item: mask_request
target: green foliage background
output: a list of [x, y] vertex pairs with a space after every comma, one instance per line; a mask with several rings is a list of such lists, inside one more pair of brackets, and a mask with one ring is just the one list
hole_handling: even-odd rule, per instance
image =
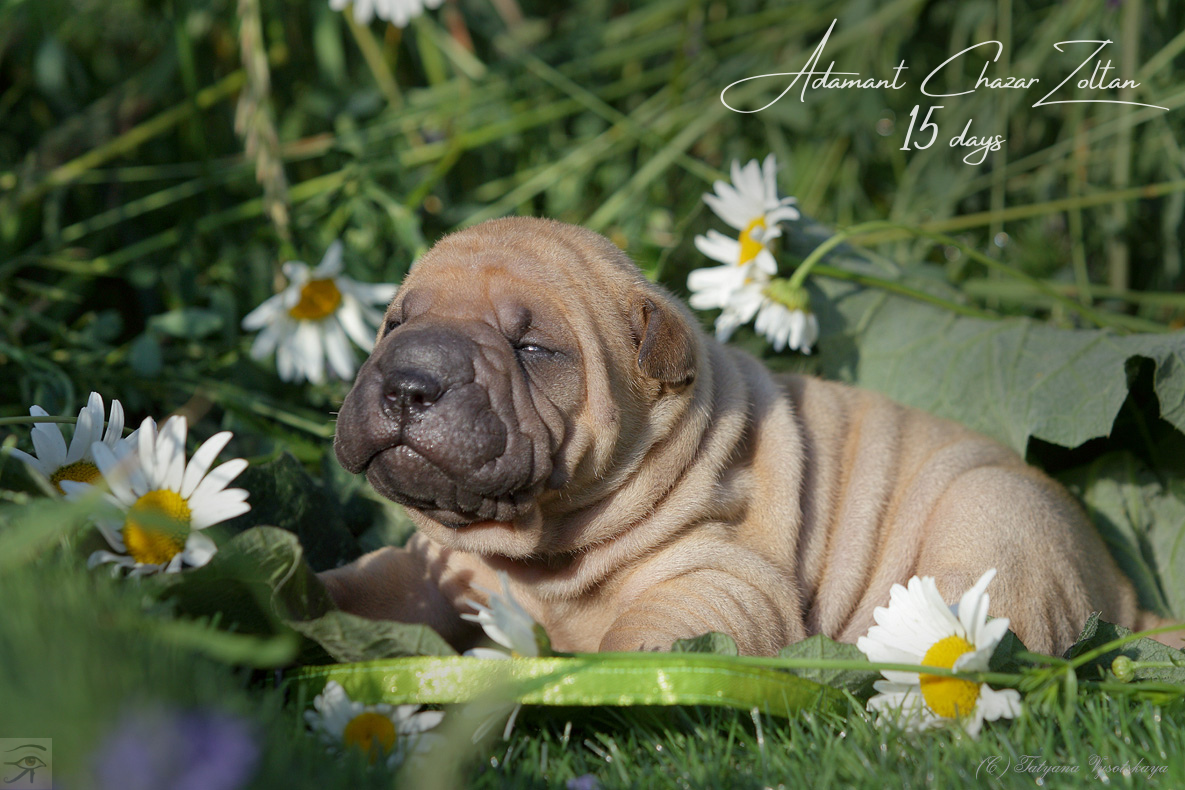
[[[683, 0], [565, 5], [454, 0], [405, 29], [357, 26], [319, 0], [297, 3], [274, 0], [0, 0], [0, 370], [0, 418], [25, 414], [32, 403], [72, 417], [92, 389], [123, 402], [133, 423], [177, 411], [189, 416], [196, 440], [226, 428], [236, 433], [228, 452], [249, 458], [255, 512], [222, 530], [222, 540], [256, 523], [293, 529], [317, 568], [407, 535], [407, 521], [339, 469], [329, 451], [333, 412], [349, 385], [291, 386], [248, 357], [241, 317], [273, 292], [282, 260], [316, 262], [334, 239], [344, 240], [349, 276], [396, 283], [416, 256], [444, 232], [508, 213], [545, 215], [593, 227], [626, 248], [649, 275], [684, 295], [687, 271], [706, 263], [691, 240], [719, 223], [700, 198], [733, 161], [778, 154], [781, 192], [797, 196], [806, 218], [787, 231], [778, 261], [786, 274], [837, 229], [877, 219], [897, 223], [849, 240], [827, 255], [809, 284], [824, 335], [814, 356], [774, 355], [751, 333], [736, 338], [775, 367], [807, 370], [872, 387], [990, 433], [1062, 478], [1082, 498], [1149, 608], [1185, 617], [1185, 495], [1181, 428], [1185, 427], [1185, 298], [1180, 247], [1184, 200], [1185, 8], [1169, 0], [919, 0], [767, 3]], [[214, 660], [193, 657], [194, 635], [141, 643], [155, 612], [136, 592], [87, 575], [74, 558], [93, 538], [27, 515], [36, 491], [17, 463], [0, 457], [0, 534], [12, 552], [2, 598], [15, 614], [0, 629], [0, 656], [57, 655], [53, 662], [4, 663], [24, 678], [62, 684], [51, 710], [82, 722], [69, 739], [75, 760], [133, 681], [127, 671], [102, 695], [103, 678], [75, 673], [85, 654], [143, 669], [145, 694], [187, 703], [225, 697], [244, 710], [258, 696], [234, 697], [249, 676], [228, 677], [216, 661], [241, 662], [242, 645], [224, 645]], [[913, 106], [933, 104], [916, 90], [921, 77], [958, 50], [992, 38], [1006, 45], [992, 75], [1036, 76], [1052, 89], [1083, 57], [1052, 46], [1069, 39], [1108, 39], [1116, 73], [1143, 83], [1128, 99], [1170, 107], [1170, 112], [1108, 104], [1030, 105], [1046, 91], [985, 91], [941, 100], [939, 143], [925, 150], [900, 151]], [[887, 78], [905, 60], [906, 90], [793, 93], [761, 113], [733, 114], [719, 103], [720, 89], [745, 76], [799, 68], [837, 17], [824, 57], [844, 70]], [[945, 143], [970, 119], [975, 133], [1006, 136], [1006, 147], [975, 167]], [[275, 746], [267, 758], [284, 782], [321, 776], [294, 746]], [[806, 760], [796, 771], [838, 765], [824, 780], [856, 782], [875, 773], [867, 761]], [[700, 765], [705, 782], [733, 759], [762, 782], [778, 775], [723, 748]], [[783, 84], [754, 81], [736, 95], [756, 108], [775, 96]], [[969, 58], [943, 78], [951, 92], [978, 76], [981, 59]], [[125, 630], [89, 629], [92, 606], [122, 613]], [[599, 733], [582, 756], [546, 778], [576, 774], [598, 761]], [[518, 746], [544, 767], [551, 734]], [[834, 731], [805, 726], [823, 755], [834, 747]], [[1048, 731], [1027, 748], [1075, 751]], [[151, 598], [199, 617], [181, 598], [157, 590]], [[728, 740], [751, 738], [737, 721], [724, 720]], [[923, 744], [918, 778], [940, 757]], [[28, 449], [26, 428], [0, 438]], [[970, 753], [948, 779], [975, 768]], [[253, 132], [235, 133], [236, 111]], [[41, 617], [64, 625], [43, 634]]]

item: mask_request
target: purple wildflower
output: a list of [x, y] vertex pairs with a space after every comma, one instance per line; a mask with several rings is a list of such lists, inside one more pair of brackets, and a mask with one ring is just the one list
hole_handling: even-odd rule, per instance
[[600, 790], [601, 786], [598, 778], [593, 774], [587, 774], [570, 779], [565, 784], [566, 790]]
[[223, 712], [210, 710], [178, 711], [155, 708], [125, 713], [92, 756], [95, 786], [101, 790], [237, 790], [250, 778], [259, 756], [259, 749], [253, 730], [245, 720]]

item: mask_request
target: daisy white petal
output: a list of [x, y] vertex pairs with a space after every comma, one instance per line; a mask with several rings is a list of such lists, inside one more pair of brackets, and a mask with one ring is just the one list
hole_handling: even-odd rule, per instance
[[242, 329], [251, 330], [256, 330], [268, 325], [279, 315], [283, 314], [285, 310], [283, 303], [284, 294], [277, 294], [267, 299], [246, 315], [241, 322]]
[[195, 452], [185, 470], [179, 492], [186, 500], [191, 496], [199, 483], [209, 470], [213, 461], [234, 435], [228, 431], [223, 431], [213, 435], [202, 444]]
[[[35, 423], [31, 433], [31, 437], [36, 455], [46, 469], [57, 469], [66, 464], [67, 454], [67, 446], [60, 430], [56, 423]], [[32, 406], [30, 410], [30, 415], [35, 417], [49, 416], [45, 410], [38, 406]]]
[[959, 620], [969, 637], [973, 639], [980, 626], [986, 622], [987, 614], [988, 598], [985, 594], [985, 590], [996, 575], [996, 569], [992, 568], [985, 572], [972, 588], [966, 591], [960, 600], [958, 607], [958, 614]]
[[260, 331], [253, 342], [249, 352], [252, 359], [262, 359], [276, 351], [278, 345], [286, 333], [289, 322], [285, 319], [278, 319], [273, 323], [266, 326]]
[[692, 292], [688, 301], [694, 309], [713, 309], [726, 307], [731, 299], [733, 294], [744, 285], [747, 275], [745, 268], [733, 266], [719, 266], [696, 269], [688, 275], [688, 287]]
[[63, 480], [59, 484], [63, 492], [65, 498], [69, 501], [75, 501], [91, 494], [96, 489], [93, 485], [76, 481]]
[[95, 462], [112, 493], [122, 502], [129, 505], [137, 498], [133, 491], [130, 472], [124, 461], [125, 456], [118, 455], [117, 451], [100, 442], [92, 446], [92, 452], [95, 458]]
[[130, 568], [135, 565], [135, 561], [126, 556], [103, 550], [97, 550], [88, 557], [87, 565], [88, 569], [92, 569], [100, 564], [115, 563], [118, 569], [120, 567]]
[[349, 380], [355, 373], [355, 358], [347, 337], [340, 324], [335, 322], [328, 322], [324, 328], [324, 345], [327, 363], [330, 370], [339, 378], [343, 380]]
[[298, 375], [296, 363], [293, 352], [287, 344], [278, 346], [276, 353], [277, 372], [281, 380], [291, 382], [303, 379], [303, 374]]
[[[284, 275], [289, 281], [289, 286], [285, 290], [283, 295], [286, 299], [285, 308], [292, 305], [287, 303], [287, 298], [292, 291], [294, 286], [303, 286], [308, 280], [312, 279], [312, 271], [305, 263], [298, 261], [290, 261], [282, 264], [282, 271]], [[299, 290], [297, 290], [297, 297], [299, 297]]]
[[311, 278], [331, 278], [341, 273], [343, 261], [343, 245], [341, 241], [334, 241], [327, 248], [322, 260], [312, 271], [310, 275]]
[[187, 435], [187, 422], [185, 417], [173, 416], [168, 419], [162, 428], [156, 442], [156, 466], [159, 477], [159, 487], [174, 491], [180, 492], [185, 468], [185, 443]]
[[195, 526], [193, 531], [188, 536], [181, 558], [182, 562], [192, 567], [200, 567], [208, 563], [217, 551], [216, 544], [208, 537], [195, 529], [200, 529]]
[[695, 245], [699, 251], [709, 258], [725, 264], [737, 265], [740, 257], [741, 245], [739, 241], [726, 236], [714, 230], [709, 230], [706, 235], [695, 236]]
[[385, 307], [393, 298], [397, 290], [397, 286], [386, 283], [371, 284], [359, 282], [342, 276], [338, 281], [340, 289], [344, 295], [348, 295], [365, 304], [372, 304]]
[[735, 159], [731, 167], [732, 184], [720, 181], [714, 183], [715, 194], [706, 194], [703, 199], [719, 217], [735, 229], [745, 232], [756, 226], [767, 228], [766, 241], [779, 236], [781, 231], [776, 228], [780, 222], [800, 218], [797, 210], [792, 207], [794, 198], [778, 198], [776, 180], [777, 163], [774, 154], [769, 154], [759, 166], [757, 160], [752, 160], [742, 167]]
[[305, 711], [304, 718], [312, 730], [334, 751], [340, 754], [352, 749], [359, 749], [368, 755], [372, 763], [385, 754], [393, 767], [410, 754], [422, 751], [432, 743], [424, 733], [439, 725], [444, 715], [437, 711], [420, 712], [418, 705], [367, 705], [351, 700], [337, 681], [329, 681], [322, 693], [314, 698], [312, 710]]
[[146, 417], [139, 428], [137, 454], [140, 462], [139, 467], [143, 474], [149, 488], [155, 488], [159, 487], [155, 449], [157, 437], [157, 426], [152, 417]]
[[984, 683], [981, 687], [980, 709], [985, 720], [994, 721], [1003, 718], [1014, 718], [1020, 714], [1022, 709], [1022, 702], [1019, 692], [1013, 689], [994, 690]]
[[113, 398], [111, 406], [106, 432], [102, 441], [109, 446], [113, 446], [124, 438], [122, 436], [125, 420], [123, 407], [119, 400]]
[[475, 647], [464, 651], [463, 656], [468, 657], [490, 660], [506, 660], [510, 658], [510, 654], [502, 650], [482, 647]]
[[[250, 505], [246, 502], [247, 492], [241, 489], [229, 489], [221, 493], [228, 495], [217, 499], [212, 498], [209, 502], [193, 508], [191, 518], [191, 528], [195, 530], [203, 529], [211, 525], [229, 520], [250, 511]], [[229, 496], [230, 492], [241, 492], [241, 497]]]
[[296, 343], [300, 350], [299, 358], [303, 364], [304, 375], [312, 384], [321, 384], [324, 380], [324, 373], [323, 330], [309, 322], [300, 322], [295, 338]]
[[190, 498], [199, 499], [207, 497], [221, 490], [243, 471], [247, 468], [248, 462], [243, 459], [233, 459], [222, 464], [210, 471], [198, 485]]
[[510, 590], [508, 574], [499, 571], [499, 577], [502, 589], [498, 592], [477, 588], [488, 595], [489, 606], [469, 600], [464, 601], [477, 610], [477, 614], [463, 613], [461, 618], [480, 624], [490, 639], [511, 650], [513, 654], [532, 657], [537, 657], [540, 651], [535, 632], [536, 624], [533, 618], [514, 598]]
[[[16, 450], [13, 454], [35, 473], [47, 479], [57, 492], [64, 493], [62, 484], [69, 481], [84, 483], [98, 483], [101, 479], [100, 471], [94, 459], [92, 445], [100, 440], [113, 449], [128, 441], [121, 438], [123, 427], [123, 410], [118, 400], [112, 400], [111, 417], [104, 437], [104, 407], [102, 397], [96, 392], [90, 392], [86, 406], [81, 409], [76, 419], [71, 442], [68, 450], [59, 425], [50, 423], [36, 423], [31, 433], [36, 456]], [[36, 405], [30, 408], [30, 414], [35, 417], [48, 416], [44, 409]]]
[[87, 405], [80, 410], [76, 423], [75, 429], [66, 458], [66, 464], [71, 464], [81, 460], [93, 443], [101, 438], [103, 428], [104, 408], [101, 396], [96, 392], [92, 392], [89, 397]]
[[372, 348], [375, 340], [377, 325], [366, 321], [362, 307], [352, 296], [343, 300], [343, 305], [337, 316], [338, 322], [351, 340], [360, 347], [368, 351]]
[[275, 352], [277, 372], [282, 380], [295, 382], [306, 380], [318, 385], [326, 380], [326, 372], [343, 379], [352, 378], [357, 365], [349, 340], [370, 351], [382, 316], [368, 305], [388, 302], [395, 289], [394, 285], [358, 283], [342, 274], [344, 249], [340, 242], [334, 242], [327, 250], [320, 264], [311, 271], [304, 263], [291, 261], [284, 264], [283, 270], [289, 281], [284, 290], [249, 313], [242, 323], [244, 329], [261, 331], [251, 345], [251, 356], [257, 360]]
[[51, 473], [47, 472], [46, 468], [37, 457], [16, 448], [12, 448], [9, 452], [15, 458], [23, 463], [42, 477], [49, 478]]
[[987, 622], [989, 601], [986, 590], [996, 573], [992, 568], [951, 608], [943, 600], [932, 577], [912, 577], [906, 586], [893, 585], [888, 606], [874, 610], [875, 625], [856, 644], [872, 661], [887, 663], [919, 663], [919, 673], [883, 671], [886, 680], [873, 684], [879, 694], [868, 701], [869, 709], [881, 714], [899, 716], [904, 726], [913, 730], [957, 720], [972, 737], [977, 737], [983, 721], [1019, 715], [1020, 695], [1013, 690], [995, 691], [988, 686], [961, 678], [927, 673], [924, 667], [939, 667], [961, 672], [987, 671], [993, 652], [1007, 630], [1007, 620]]
[[150, 417], [139, 428], [135, 453], [126, 440], [111, 448], [99, 441], [92, 446], [97, 464], [112, 492], [108, 499], [118, 508], [109, 524], [106, 516], [97, 520], [100, 530], [113, 551], [95, 557], [95, 562], [106, 562], [118, 556], [118, 565], [134, 577], [161, 572], [169, 573], [206, 564], [217, 550], [215, 543], [199, 531], [250, 510], [243, 489], [226, 489], [227, 483], [243, 471], [248, 463], [242, 459], [229, 460], [210, 472], [209, 467], [231, 437], [227, 431], [215, 435], [201, 445], [188, 465], [185, 452], [186, 420], [176, 416], [167, 421], [158, 434]]

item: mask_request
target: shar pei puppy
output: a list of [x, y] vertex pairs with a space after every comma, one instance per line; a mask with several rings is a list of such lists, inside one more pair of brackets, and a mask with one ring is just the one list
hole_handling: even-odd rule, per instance
[[371, 618], [427, 623], [460, 649], [480, 638], [478, 627], [460, 617], [507, 573], [513, 594], [563, 651], [654, 650], [709, 631], [727, 632], [744, 654], [768, 654], [816, 632], [852, 643], [873, 625], [873, 608], [888, 605], [890, 587], [916, 574], [934, 576], [946, 600], [954, 600], [991, 566], [1000, 571], [991, 588], [991, 614], [1006, 617], [1029, 648], [1057, 652], [1071, 644], [1091, 611], [1134, 628], [1154, 624], [1078, 505], [1061, 487], [1005, 447], [954, 423], [896, 404], [881, 395], [806, 376], [773, 376], [757, 359], [708, 337], [682, 303], [646, 280], [624, 252], [595, 232], [550, 220], [514, 218], [491, 221], [443, 238], [412, 268], [387, 311], [377, 342], [340, 410], [334, 448], [342, 465], [406, 508], [418, 530], [405, 547], [382, 549], [320, 576], [341, 609]]

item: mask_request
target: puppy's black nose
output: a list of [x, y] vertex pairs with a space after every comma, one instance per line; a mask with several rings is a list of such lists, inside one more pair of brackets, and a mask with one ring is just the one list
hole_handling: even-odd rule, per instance
[[422, 370], [398, 368], [383, 377], [384, 398], [393, 406], [404, 407], [419, 411], [427, 409], [438, 400], [445, 390], [445, 385], [437, 376]]
[[396, 331], [374, 354], [380, 378], [383, 409], [392, 417], [405, 411], [410, 415], [424, 414], [453, 388], [474, 381], [473, 359], [477, 352], [476, 344], [462, 332], [449, 326], [404, 327]]

